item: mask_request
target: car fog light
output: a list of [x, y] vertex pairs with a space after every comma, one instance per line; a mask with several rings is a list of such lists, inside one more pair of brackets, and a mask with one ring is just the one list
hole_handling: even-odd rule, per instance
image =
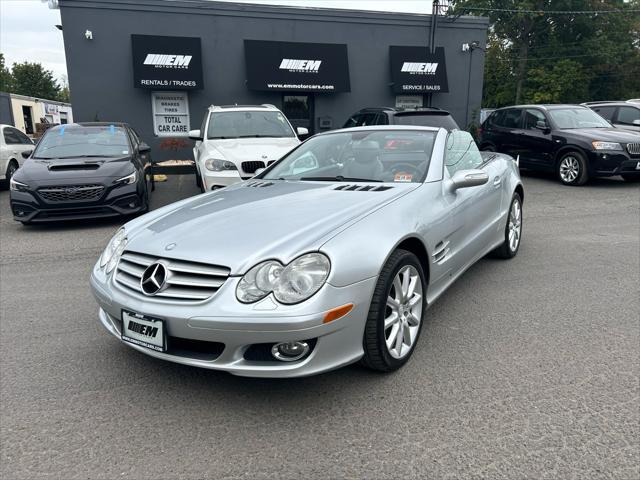
[[289, 362], [298, 360], [304, 357], [309, 352], [310, 348], [308, 342], [298, 341], [288, 342], [275, 344], [271, 350], [273, 357], [281, 361]]

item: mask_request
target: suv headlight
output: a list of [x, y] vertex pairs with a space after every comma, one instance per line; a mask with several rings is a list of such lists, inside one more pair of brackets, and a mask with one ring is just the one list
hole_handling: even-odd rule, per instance
[[137, 171], [134, 171], [134, 172], [128, 175], [118, 179], [114, 182], [114, 184], [119, 185], [127, 185], [136, 183], [137, 179]]
[[593, 140], [592, 145], [595, 150], [621, 150], [623, 149], [620, 143], [611, 142], [599, 141], [594, 141]]
[[29, 190], [29, 186], [25, 184], [17, 181], [12, 177], [11, 176], [10, 183], [10, 190], [13, 191], [20, 191], [25, 192]]
[[205, 166], [208, 170], [213, 171], [233, 170], [237, 170], [236, 165], [232, 162], [226, 160], [218, 159], [207, 159], [205, 162]]
[[243, 303], [253, 303], [273, 293], [277, 301], [283, 304], [292, 304], [299, 303], [313, 296], [324, 284], [330, 272], [330, 261], [325, 255], [318, 253], [311, 253], [300, 256], [285, 266], [274, 260], [263, 262], [255, 266], [246, 273], [237, 286], [236, 295], [239, 301]]
[[126, 231], [122, 227], [112, 238], [107, 245], [100, 258], [99, 264], [100, 268], [106, 268], [106, 273], [110, 273], [115, 267], [127, 243]]

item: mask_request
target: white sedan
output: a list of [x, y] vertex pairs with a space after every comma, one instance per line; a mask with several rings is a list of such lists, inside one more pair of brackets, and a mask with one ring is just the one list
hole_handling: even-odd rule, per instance
[[26, 135], [11, 125], [0, 124], [0, 182], [4, 184], [8, 185], [11, 178], [16, 171], [24, 161], [22, 154], [33, 151], [34, 147], [33, 141]]
[[272, 105], [244, 106], [211, 106], [207, 111], [200, 130], [190, 130], [189, 137], [197, 142], [193, 150], [197, 173], [197, 183], [203, 191], [208, 191], [223, 188], [234, 183], [253, 177], [258, 169], [264, 168], [282, 157], [301, 143], [296, 135], [307, 135], [309, 130], [299, 127], [296, 133], [283, 113]]

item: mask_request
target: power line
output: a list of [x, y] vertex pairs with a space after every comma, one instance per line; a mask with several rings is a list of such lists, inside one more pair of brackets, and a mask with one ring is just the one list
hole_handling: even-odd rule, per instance
[[571, 11], [565, 10], [539, 10], [517, 9], [484, 8], [480, 7], [468, 7], [460, 6], [459, 9], [465, 11], [495, 12], [502, 13], [526, 13], [537, 14], [560, 15], [588, 15], [611, 14], [623, 14], [640, 12], [640, 9], [626, 9], [604, 10], [575, 10]]

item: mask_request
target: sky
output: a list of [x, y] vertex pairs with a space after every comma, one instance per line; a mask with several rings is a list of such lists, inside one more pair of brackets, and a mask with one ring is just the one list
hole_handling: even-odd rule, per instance
[[[8, 66], [25, 61], [41, 63], [45, 68], [52, 71], [58, 80], [66, 76], [66, 64], [62, 32], [55, 28], [55, 24], [60, 24], [60, 10], [50, 10], [45, 0], [0, 0], [0, 51], [5, 55], [5, 61]], [[431, 13], [431, 0], [233, 0], [244, 3], [275, 4], [293, 6], [340, 8], [418, 13]]]

